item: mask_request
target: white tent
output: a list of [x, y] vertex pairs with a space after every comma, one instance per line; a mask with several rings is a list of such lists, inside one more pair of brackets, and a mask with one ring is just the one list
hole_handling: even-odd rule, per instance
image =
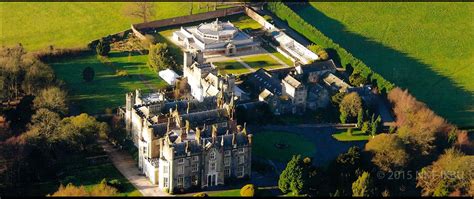
[[178, 77], [180, 77], [177, 73], [170, 69], [166, 69], [166, 70], [159, 71], [158, 75], [170, 85], [174, 85], [175, 82]]

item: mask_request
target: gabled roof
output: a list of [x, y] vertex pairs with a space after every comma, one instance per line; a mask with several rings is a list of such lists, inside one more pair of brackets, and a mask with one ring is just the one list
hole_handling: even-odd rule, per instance
[[277, 95], [282, 95], [282, 87], [279, 80], [271, 75], [269, 72], [262, 68], [260, 68], [255, 72], [250, 75], [247, 80], [257, 91], [259, 93], [266, 89], [273, 93]]
[[264, 90], [259, 94], [259, 98], [263, 99], [264, 100], [268, 97], [273, 95], [274, 94], [270, 92], [270, 91], [266, 89]]
[[305, 65], [299, 66], [300, 68], [301, 66], [302, 71], [304, 74], [314, 72], [329, 70], [330, 71], [335, 71], [337, 67], [332, 59], [328, 59], [330, 60], [322, 61], [314, 61], [313, 63]]
[[301, 82], [296, 79], [290, 75], [288, 75], [282, 80], [285, 82], [292, 86], [292, 87], [297, 88], [301, 86], [302, 85]]

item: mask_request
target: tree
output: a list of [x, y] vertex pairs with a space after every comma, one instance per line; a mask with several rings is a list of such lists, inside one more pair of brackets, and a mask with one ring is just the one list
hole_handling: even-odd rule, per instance
[[423, 196], [446, 196], [458, 191], [460, 195], [468, 196], [469, 192], [472, 187], [472, 176], [474, 176], [474, 156], [466, 155], [456, 149], [452, 148], [446, 150], [437, 160], [430, 165], [422, 169], [417, 178], [417, 187], [421, 187]]
[[372, 137], [374, 137], [379, 129], [380, 127], [381, 119], [380, 114], [373, 122], [372, 120], [371, 127], [371, 133]]
[[308, 173], [303, 161], [300, 155], [296, 156], [293, 156], [291, 160], [288, 163], [285, 169], [281, 174], [278, 183], [279, 189], [284, 193], [292, 191], [293, 195], [297, 195], [306, 190], [308, 183]]
[[155, 45], [150, 46], [148, 58], [148, 64], [150, 68], [157, 72], [161, 70], [167, 69], [169, 68], [174, 69], [175, 65], [170, 54], [168, 50], [168, 47], [166, 43], [158, 43]]
[[369, 121], [365, 121], [367, 122], [363, 122], [361, 129], [361, 131], [365, 134], [368, 132], [370, 127], [369, 128], [369, 124], [370, 126]]
[[61, 133], [62, 133], [65, 139], [64, 140], [68, 141], [75, 148], [82, 150], [86, 150], [88, 146], [95, 142], [99, 138], [99, 134], [106, 134], [106, 132], [100, 132], [103, 131], [108, 131], [108, 126], [99, 122], [93, 117], [85, 113], [79, 114], [81, 115], [65, 118], [61, 121], [62, 127]]
[[369, 197], [374, 195], [375, 189], [372, 178], [371, 179], [370, 173], [364, 171], [352, 185], [352, 192], [353, 192], [352, 196], [359, 197]]
[[372, 159], [372, 162], [379, 167], [382, 171], [392, 171], [398, 168], [407, 166], [408, 160], [408, 155], [406, 151], [405, 146], [403, 142], [397, 135], [391, 134], [380, 134], [369, 140], [365, 147], [365, 150], [370, 152], [374, 155]]
[[50, 87], [40, 91], [39, 95], [37, 95], [33, 102], [34, 104], [35, 109], [37, 109], [44, 108], [57, 113], [61, 114], [65, 114], [68, 112], [68, 108], [66, 100], [67, 95], [64, 91], [57, 87]]
[[328, 168], [327, 172], [330, 179], [330, 187], [333, 187], [339, 190], [339, 194], [344, 195], [351, 195], [351, 187], [352, 183], [356, 180], [358, 175], [359, 175], [359, 171], [361, 167], [361, 159], [360, 148], [356, 146], [352, 146], [347, 152], [341, 154], [333, 161], [331, 163]]
[[343, 114], [347, 116], [348, 117], [356, 117], [358, 114], [362, 109], [362, 101], [360, 96], [356, 92], [352, 92], [344, 96], [344, 97], [339, 105], [339, 109], [341, 113], [341, 115]]
[[244, 186], [243, 186], [240, 191], [240, 195], [243, 197], [254, 197], [255, 195], [256, 190], [257, 188], [252, 184], [248, 184]]
[[83, 73], [82, 71], [83, 79], [87, 82], [88, 82], [92, 81], [95, 75], [95, 72], [93, 68], [88, 66], [89, 67], [84, 68]]
[[111, 49], [110, 46], [110, 42], [108, 40], [102, 39], [97, 43], [96, 50], [97, 54], [103, 56], [107, 56]]
[[54, 72], [51, 67], [35, 59], [33, 59], [31, 65], [28, 65], [25, 69], [25, 75], [22, 84], [22, 90], [27, 94], [35, 95], [39, 90], [40, 90], [53, 85], [55, 80]]
[[125, 10], [125, 15], [133, 18], [137, 18], [141, 19], [144, 23], [148, 22], [149, 19], [153, 18], [156, 14], [156, 10], [155, 6], [153, 2], [147, 2], [143, 1], [145, 2], [132, 2], [126, 5]]
[[388, 94], [388, 98], [394, 105], [393, 110], [396, 116], [397, 133], [403, 141], [407, 143], [413, 155], [422, 156], [430, 155], [435, 146], [434, 142], [438, 135], [447, 135], [449, 131], [452, 127], [442, 118], [437, 115], [426, 106], [425, 104], [418, 101], [405, 90], [405, 91], [399, 88], [393, 88]]
[[90, 196], [90, 195], [87, 191], [84, 186], [77, 187], [75, 186], [71, 183], [70, 183], [65, 187], [61, 184], [58, 190], [51, 195], [54, 196], [59, 197], [70, 196]]

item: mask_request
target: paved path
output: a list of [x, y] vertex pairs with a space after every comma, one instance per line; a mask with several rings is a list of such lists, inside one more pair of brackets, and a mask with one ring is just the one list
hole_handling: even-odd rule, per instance
[[159, 190], [157, 185], [153, 185], [146, 177], [141, 174], [136, 165], [136, 163], [133, 159], [131, 155], [124, 151], [121, 151], [115, 148], [108, 142], [104, 140], [99, 140], [99, 142], [106, 152], [116, 168], [121, 172], [124, 177], [128, 179], [134, 186], [137, 189], [141, 192], [143, 196], [170, 196], [170, 195]]

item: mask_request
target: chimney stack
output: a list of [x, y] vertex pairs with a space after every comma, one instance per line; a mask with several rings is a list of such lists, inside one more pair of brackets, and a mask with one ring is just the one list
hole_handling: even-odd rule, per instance
[[252, 145], [252, 139], [253, 135], [252, 134], [248, 134], [250, 135], [247, 135], [249, 145]]

